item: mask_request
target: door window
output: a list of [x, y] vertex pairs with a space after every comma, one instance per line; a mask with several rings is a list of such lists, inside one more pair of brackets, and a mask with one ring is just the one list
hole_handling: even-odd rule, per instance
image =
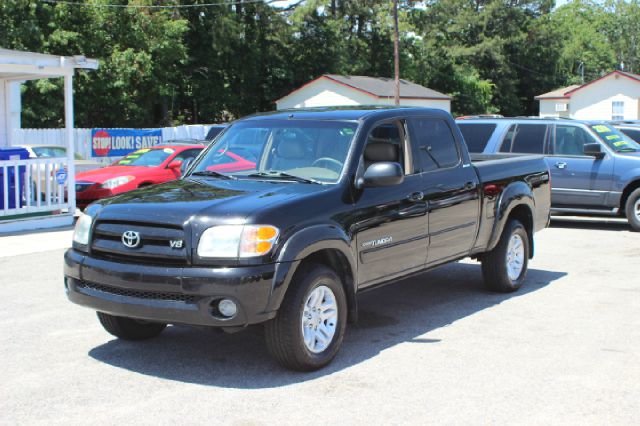
[[586, 131], [581, 128], [575, 126], [557, 125], [555, 132], [554, 144], [552, 153], [556, 155], [571, 156], [584, 156], [584, 145], [588, 143], [593, 143], [594, 141]]
[[476, 153], [482, 153], [484, 150], [489, 140], [497, 126], [496, 124], [486, 123], [459, 123], [458, 125], [462, 133], [469, 152]]
[[411, 153], [407, 146], [406, 132], [404, 122], [400, 120], [381, 124], [373, 128], [368, 137], [363, 157], [365, 169], [375, 162], [396, 162], [401, 165], [406, 175], [414, 173], [413, 161]]
[[418, 153], [421, 169], [424, 172], [439, 169], [452, 167], [459, 163], [460, 157], [456, 141], [451, 130], [446, 121], [440, 119], [426, 118], [417, 118], [411, 120], [414, 138], [419, 149]]
[[528, 153], [541, 154], [545, 151], [544, 150], [547, 132], [547, 124], [519, 124], [516, 126], [512, 126], [509, 130], [501, 148], [500, 152]]

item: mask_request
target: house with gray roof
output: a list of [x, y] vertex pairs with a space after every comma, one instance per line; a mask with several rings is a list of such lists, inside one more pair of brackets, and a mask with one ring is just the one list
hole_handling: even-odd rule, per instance
[[[361, 76], [346, 76], [330, 74], [325, 74], [313, 80], [276, 101], [277, 110], [295, 108], [339, 106], [376, 105], [394, 105], [395, 84], [393, 78]], [[401, 79], [400, 84], [400, 104], [404, 106], [416, 106], [438, 108], [450, 112], [451, 106], [451, 97], [447, 95], [426, 87]]]

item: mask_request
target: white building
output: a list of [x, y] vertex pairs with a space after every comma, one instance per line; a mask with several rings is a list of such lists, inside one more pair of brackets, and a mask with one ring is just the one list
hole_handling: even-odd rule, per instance
[[[371, 105], [394, 105], [395, 82], [393, 78], [358, 76], [345, 76], [326, 74], [308, 83], [276, 101], [277, 110], [294, 108], [317, 107]], [[450, 112], [451, 102], [451, 97], [420, 85], [404, 80], [400, 80], [400, 104], [404, 106], [413, 106], [437, 108]]]
[[606, 75], [583, 85], [574, 85], [552, 91], [535, 97], [540, 103], [540, 109], [539, 116], [544, 117], [561, 117], [588, 120], [635, 120], [640, 119], [640, 75], [630, 73], [622, 71], [614, 71]]

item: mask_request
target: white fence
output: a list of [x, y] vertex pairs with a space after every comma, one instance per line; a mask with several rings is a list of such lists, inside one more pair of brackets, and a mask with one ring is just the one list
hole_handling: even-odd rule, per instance
[[67, 158], [52, 158], [50, 159], [36, 159], [0, 161], [0, 167], [2, 191], [2, 196], [0, 208], [0, 217], [43, 212], [58, 212], [69, 208], [65, 186], [57, 183], [56, 172], [66, 168]]
[[[65, 145], [65, 129], [15, 129], [12, 134], [12, 145]], [[186, 125], [162, 128], [162, 136], [163, 142], [178, 139], [204, 139], [211, 125]], [[86, 159], [91, 158], [91, 129], [79, 128], [74, 130], [75, 151]]]

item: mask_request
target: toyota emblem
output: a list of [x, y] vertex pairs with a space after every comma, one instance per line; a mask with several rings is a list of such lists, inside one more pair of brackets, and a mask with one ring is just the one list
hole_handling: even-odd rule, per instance
[[122, 243], [127, 247], [131, 248], [135, 248], [139, 246], [141, 241], [139, 232], [133, 231], [125, 231], [122, 235]]

